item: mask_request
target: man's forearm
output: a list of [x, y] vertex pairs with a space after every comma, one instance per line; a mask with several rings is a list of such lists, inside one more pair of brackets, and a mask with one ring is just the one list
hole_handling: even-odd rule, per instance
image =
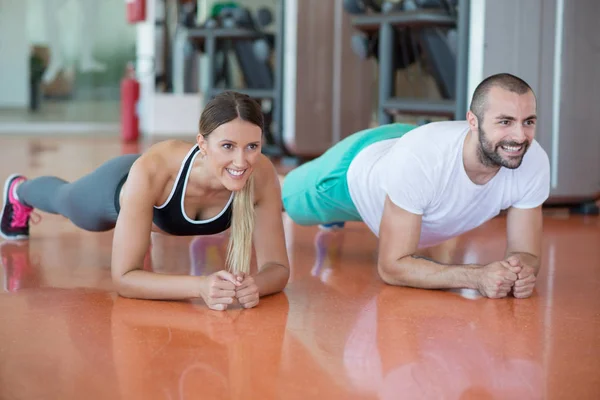
[[530, 253], [525, 252], [511, 251], [507, 251], [506, 258], [513, 256], [517, 257], [521, 262], [532, 267], [536, 276], [538, 274], [540, 266], [540, 257]]
[[471, 264], [461, 264], [451, 265], [439, 263], [431, 259], [416, 255], [411, 255], [402, 258], [391, 264], [387, 265], [379, 265], [379, 273], [382, 279], [387, 283], [393, 285], [430, 289], [465, 288], [477, 289], [477, 284], [481, 266], [483, 265]]

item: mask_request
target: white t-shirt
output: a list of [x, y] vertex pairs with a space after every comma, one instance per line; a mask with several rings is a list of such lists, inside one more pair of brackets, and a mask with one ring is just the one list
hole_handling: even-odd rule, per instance
[[362, 150], [350, 164], [347, 176], [350, 195], [361, 217], [375, 235], [379, 236], [379, 230], [386, 194], [398, 206], [412, 213], [422, 215], [422, 227], [419, 248], [435, 245], [475, 228], [499, 214], [501, 210], [512, 208], [533, 208], [542, 204], [549, 197], [550, 183], [550, 168], [548, 156], [538, 142], [534, 140], [527, 151], [519, 168], [513, 170], [502, 167], [486, 185], [478, 185], [472, 182], [465, 172], [463, 161], [463, 145], [469, 130], [467, 121], [445, 121], [431, 123], [417, 128], [397, 139], [391, 139], [375, 143]]

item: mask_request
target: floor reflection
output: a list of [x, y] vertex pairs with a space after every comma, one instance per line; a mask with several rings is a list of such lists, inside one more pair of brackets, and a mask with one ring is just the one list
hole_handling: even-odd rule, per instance
[[[534, 294], [530, 299], [485, 299], [473, 291], [421, 290], [386, 286], [377, 275], [377, 240], [362, 223], [349, 223], [344, 230], [331, 232], [295, 225], [284, 215], [286, 243], [292, 266], [291, 280], [283, 293], [263, 298], [258, 307], [246, 311], [234, 306], [225, 312], [209, 311], [200, 300], [175, 302], [134, 300], [117, 297], [110, 275], [112, 232], [99, 234], [83, 232], [61, 217], [45, 214], [41, 223], [33, 226], [30, 242], [0, 242], [0, 398], [125, 399], [227, 398], [232, 399], [460, 399], [600, 399], [600, 348], [599, 344], [600, 218], [553, 213], [544, 218], [543, 262]], [[93, 139], [47, 137], [32, 141], [19, 137], [7, 137], [0, 149], [0, 169], [4, 177], [16, 171], [29, 175], [51, 174], [73, 179], [113, 156], [138, 150], [107, 137]], [[176, 238], [154, 234], [142, 268], [159, 273], [205, 275], [224, 268], [228, 235]], [[465, 235], [431, 250], [439, 260], [485, 264], [504, 256], [506, 219], [500, 217]]]

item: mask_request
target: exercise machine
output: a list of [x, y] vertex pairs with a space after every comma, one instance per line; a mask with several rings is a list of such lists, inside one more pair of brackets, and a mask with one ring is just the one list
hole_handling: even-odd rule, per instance
[[[358, 32], [353, 36], [351, 44], [354, 51], [363, 58], [375, 58], [379, 68], [379, 88], [378, 123], [383, 124], [392, 122], [394, 114], [402, 114], [443, 117], [452, 119], [458, 116], [462, 117], [466, 111], [466, 57], [468, 41], [468, 2], [463, 0], [355, 0], [344, 0], [345, 11], [353, 15], [353, 25]], [[395, 94], [396, 72], [416, 64], [420, 70], [419, 78], [430, 75], [434, 81], [441, 98], [437, 99], [410, 97], [402, 93]]]
[[[266, 144], [262, 149], [266, 154], [277, 156], [290, 155], [282, 141], [280, 133], [281, 127], [280, 119], [281, 107], [281, 79], [280, 57], [282, 45], [282, 18], [280, 9], [276, 11], [277, 17], [273, 17], [273, 11], [265, 7], [260, 8], [253, 14], [249, 9], [234, 2], [222, 2], [214, 5], [206, 20], [197, 24], [193, 18], [185, 17], [181, 19], [185, 26], [180, 37], [184, 44], [190, 46], [196, 54], [205, 54], [207, 62], [206, 68], [198, 85], [203, 94], [204, 105], [219, 92], [233, 90], [250, 95], [261, 103], [265, 117], [265, 132]], [[275, 33], [270, 32], [269, 27], [276, 21]], [[236, 79], [235, 70], [240, 72], [240, 79]], [[179, 78], [187, 74], [179, 72]], [[179, 70], [183, 70], [181, 60]]]

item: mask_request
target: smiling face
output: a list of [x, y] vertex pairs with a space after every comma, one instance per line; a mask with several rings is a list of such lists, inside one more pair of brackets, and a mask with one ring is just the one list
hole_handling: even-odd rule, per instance
[[536, 116], [536, 102], [534, 94], [530, 91], [520, 94], [498, 87], [492, 87], [486, 97], [485, 107], [482, 118], [478, 118], [471, 112], [467, 115], [472, 131], [478, 135], [479, 141], [478, 155], [480, 162], [487, 167], [505, 167], [511, 169], [518, 168], [521, 164], [524, 156], [535, 136]]
[[198, 143], [202, 152], [206, 156], [205, 160], [214, 175], [227, 190], [238, 191], [242, 189], [251, 174], [261, 152], [262, 129], [253, 123], [237, 118], [219, 126], [206, 136], [198, 135]]

